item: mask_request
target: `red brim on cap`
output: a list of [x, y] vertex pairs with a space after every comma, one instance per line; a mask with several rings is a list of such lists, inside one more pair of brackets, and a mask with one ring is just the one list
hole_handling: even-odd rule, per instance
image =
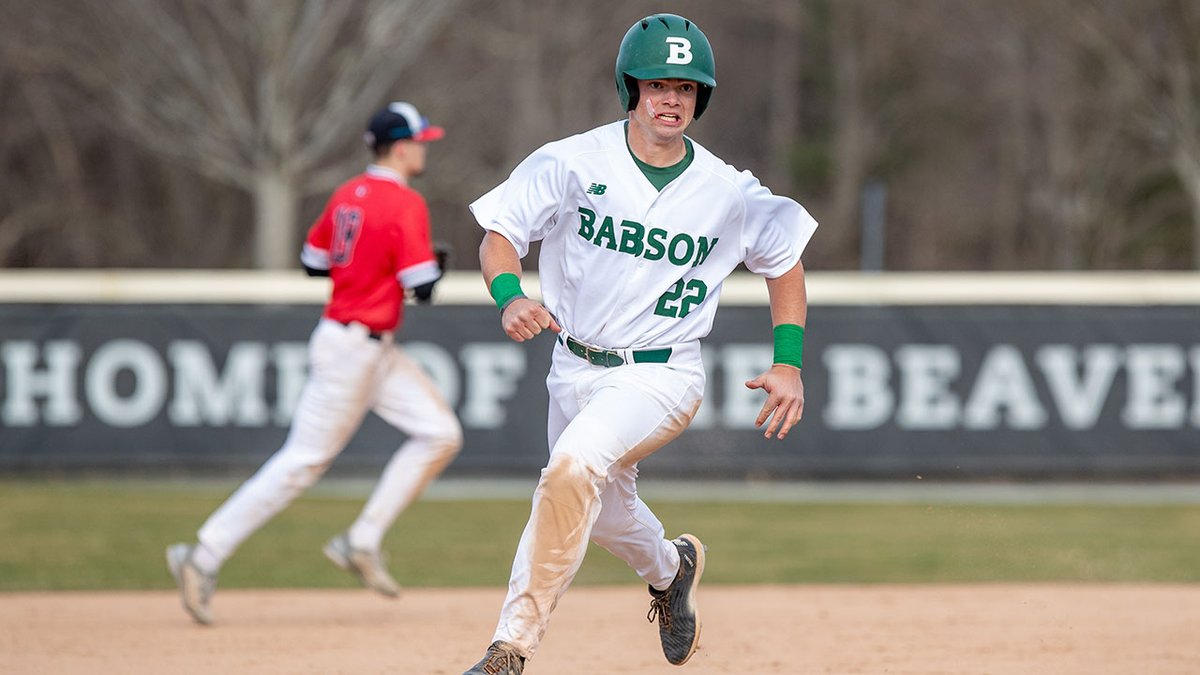
[[430, 126], [419, 132], [412, 137], [413, 140], [420, 142], [428, 142], [440, 140], [444, 137], [445, 133], [443, 127], [434, 126]]

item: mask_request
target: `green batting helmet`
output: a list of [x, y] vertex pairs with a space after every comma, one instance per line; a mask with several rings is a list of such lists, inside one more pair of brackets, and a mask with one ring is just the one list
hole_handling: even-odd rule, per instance
[[697, 120], [705, 109], [716, 85], [714, 56], [709, 41], [694, 23], [683, 17], [672, 14], [656, 14], [638, 21], [626, 33], [621, 43], [616, 62], [615, 77], [618, 94], [625, 111], [633, 110], [638, 102], [637, 80], [656, 79], [682, 79], [694, 81], [698, 84], [698, 95], [694, 116]]

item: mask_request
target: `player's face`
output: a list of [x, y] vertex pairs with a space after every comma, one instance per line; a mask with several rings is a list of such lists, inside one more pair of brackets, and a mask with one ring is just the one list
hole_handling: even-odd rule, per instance
[[673, 137], [681, 137], [693, 119], [697, 100], [698, 86], [694, 81], [679, 79], [638, 80], [639, 94], [638, 104], [632, 114], [633, 121], [643, 126], [655, 135], [665, 139]]
[[404, 173], [410, 177], [420, 176], [424, 171], [426, 162], [426, 144], [418, 141], [398, 141], [394, 146], [394, 151]]

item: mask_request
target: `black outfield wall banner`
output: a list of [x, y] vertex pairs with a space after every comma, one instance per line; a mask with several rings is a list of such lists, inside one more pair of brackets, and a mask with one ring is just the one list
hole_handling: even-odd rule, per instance
[[[707, 399], [685, 435], [643, 462], [642, 473], [658, 477], [740, 478], [1158, 479], [1200, 476], [1200, 347], [1195, 306], [1025, 306], [815, 306], [810, 309], [805, 351], [805, 418], [785, 441], [767, 440], [752, 425], [765, 396], [742, 385], [771, 364], [769, 308], [734, 306], [722, 308], [704, 349], [708, 380]], [[0, 304], [0, 472], [244, 473], [260, 465], [284, 440], [305, 374], [307, 341], [321, 308], [310, 305], [110, 304]], [[433, 375], [464, 423], [465, 450], [448, 471], [449, 476], [533, 476], [545, 461], [546, 373], [554, 340], [547, 336], [518, 345], [501, 334], [494, 306], [409, 307], [399, 340]], [[403, 437], [372, 415], [331, 470], [338, 475], [376, 473]]]

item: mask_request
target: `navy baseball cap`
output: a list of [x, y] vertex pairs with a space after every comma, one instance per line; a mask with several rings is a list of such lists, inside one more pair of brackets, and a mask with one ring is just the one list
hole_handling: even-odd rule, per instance
[[430, 125], [428, 119], [422, 116], [413, 104], [405, 102], [392, 102], [375, 114], [369, 122], [368, 130], [364, 135], [365, 142], [371, 147], [397, 140], [412, 140], [422, 142], [435, 141], [444, 137], [444, 128]]

